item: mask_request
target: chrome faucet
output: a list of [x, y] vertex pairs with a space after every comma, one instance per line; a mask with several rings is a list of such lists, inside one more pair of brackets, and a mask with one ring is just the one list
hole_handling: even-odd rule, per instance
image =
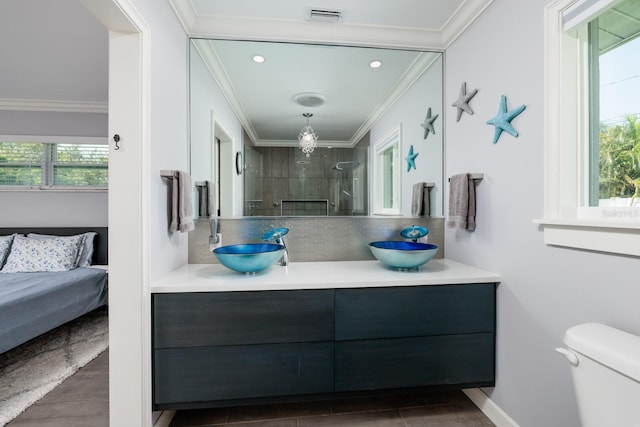
[[209, 239], [210, 249], [211, 251], [219, 246], [220, 246], [221, 240], [221, 236], [218, 232], [218, 222], [217, 218], [210, 218], [210, 235]]
[[283, 254], [279, 262], [280, 266], [287, 266], [289, 261], [289, 256], [287, 247], [284, 240], [284, 236], [289, 232], [289, 228], [276, 228], [272, 226], [272, 230], [269, 231], [262, 236], [262, 240], [267, 241], [273, 241], [277, 244], [283, 246], [284, 248]]
[[284, 237], [279, 237], [275, 239], [275, 243], [278, 244], [282, 245], [284, 248], [283, 256], [281, 257], [280, 262], [279, 262], [281, 266], [287, 266], [288, 264], [289, 259], [288, 250], [284, 240]]

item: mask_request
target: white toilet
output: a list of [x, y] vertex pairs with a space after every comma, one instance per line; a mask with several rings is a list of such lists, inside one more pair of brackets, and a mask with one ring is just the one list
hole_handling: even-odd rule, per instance
[[597, 323], [588, 323], [575, 326], [567, 330], [564, 341], [568, 348], [555, 349], [567, 358], [572, 367], [572, 374], [582, 427], [640, 427], [640, 337]]

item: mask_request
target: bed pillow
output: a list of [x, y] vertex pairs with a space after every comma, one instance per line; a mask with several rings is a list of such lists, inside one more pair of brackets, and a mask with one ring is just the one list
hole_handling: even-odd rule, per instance
[[0, 236], [0, 268], [2, 267], [10, 251], [10, 248], [15, 235], [16, 234], [11, 234], [13, 235]]
[[14, 238], [9, 255], [4, 266], [0, 271], [0, 273], [31, 272], [43, 272], [66, 271], [70, 270], [76, 267], [78, 259], [78, 254], [84, 238], [84, 236], [76, 236], [61, 238], [39, 239], [30, 239], [19, 235]]
[[79, 253], [79, 257], [77, 267], [87, 267], [91, 266], [92, 259], [94, 250], [94, 245], [93, 247], [95, 236], [98, 234], [95, 232], [87, 232], [82, 234], [73, 236], [61, 236], [51, 235], [32, 233], [27, 233], [27, 238], [39, 239], [62, 238], [75, 237], [80, 236], [84, 236], [84, 242], [80, 249]]

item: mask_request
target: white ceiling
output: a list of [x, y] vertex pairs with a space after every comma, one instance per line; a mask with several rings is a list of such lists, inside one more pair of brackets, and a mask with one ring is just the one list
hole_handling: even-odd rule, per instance
[[[235, 38], [241, 36], [249, 40], [278, 40], [393, 47], [400, 47], [443, 51], [493, 0], [284, 0], [169, 0], [175, 10], [188, 34], [194, 37]], [[344, 17], [340, 24], [307, 21], [307, 8], [342, 10]]]
[[[188, 35], [219, 40], [214, 42], [198, 41], [198, 50], [219, 83], [247, 132], [256, 145], [295, 145], [298, 132], [304, 124], [303, 112], [312, 113], [311, 124], [319, 134], [320, 146], [353, 146], [367, 132], [377, 119], [435, 60], [437, 55], [420, 53], [425, 50], [441, 52], [481, 13], [492, 0], [337, 0], [272, 0], [268, 2], [261, 0], [170, 0]], [[302, 107], [292, 100], [299, 92], [317, 92], [328, 98], [326, 104], [318, 107]], [[307, 19], [309, 8], [340, 11], [342, 17], [339, 22], [315, 21]], [[369, 60], [383, 59], [383, 67], [377, 70], [368, 68]], [[254, 64], [250, 59], [257, 52], [267, 57], [264, 64]], [[232, 39], [253, 40], [253, 42], [239, 42]], [[288, 43], [265, 43], [269, 40]], [[305, 46], [289, 42], [306, 42]]]
[[343, 12], [343, 23], [350, 25], [367, 25], [441, 30], [449, 19], [464, 2], [464, 0], [395, 0], [391, 1], [351, 0], [272, 0], [268, 1], [260, 0], [191, 0], [197, 15], [269, 19], [281, 21], [299, 21], [306, 20], [307, 7], [312, 7], [324, 9], [339, 10]]
[[[440, 54], [416, 51], [337, 46], [219, 40], [197, 40], [196, 45], [215, 76], [247, 132], [256, 145], [295, 145], [298, 133], [305, 123], [302, 113], [314, 114], [310, 121], [323, 146], [354, 146], [366, 133], [379, 117], [433, 62]], [[299, 93], [318, 93], [327, 100], [322, 106], [306, 107], [295, 102], [294, 98]], [[379, 69], [370, 69], [369, 64], [372, 59], [380, 59], [384, 63]], [[258, 53], [267, 58], [263, 64], [255, 64], [251, 58]]]
[[0, 7], [0, 56], [2, 64], [0, 68], [0, 110], [73, 110], [86, 111], [88, 106], [91, 111], [105, 112], [108, 93], [108, 33], [102, 24], [76, 0], [57, 0], [53, 2], [37, 0], [0, 0]]

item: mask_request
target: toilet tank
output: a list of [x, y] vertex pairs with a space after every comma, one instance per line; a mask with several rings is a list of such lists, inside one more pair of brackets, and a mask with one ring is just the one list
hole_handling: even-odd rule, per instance
[[558, 349], [566, 356], [570, 363], [582, 427], [618, 426], [623, 427], [640, 427], [640, 337], [602, 324], [588, 323], [575, 326], [567, 330], [564, 341], [570, 350]]

